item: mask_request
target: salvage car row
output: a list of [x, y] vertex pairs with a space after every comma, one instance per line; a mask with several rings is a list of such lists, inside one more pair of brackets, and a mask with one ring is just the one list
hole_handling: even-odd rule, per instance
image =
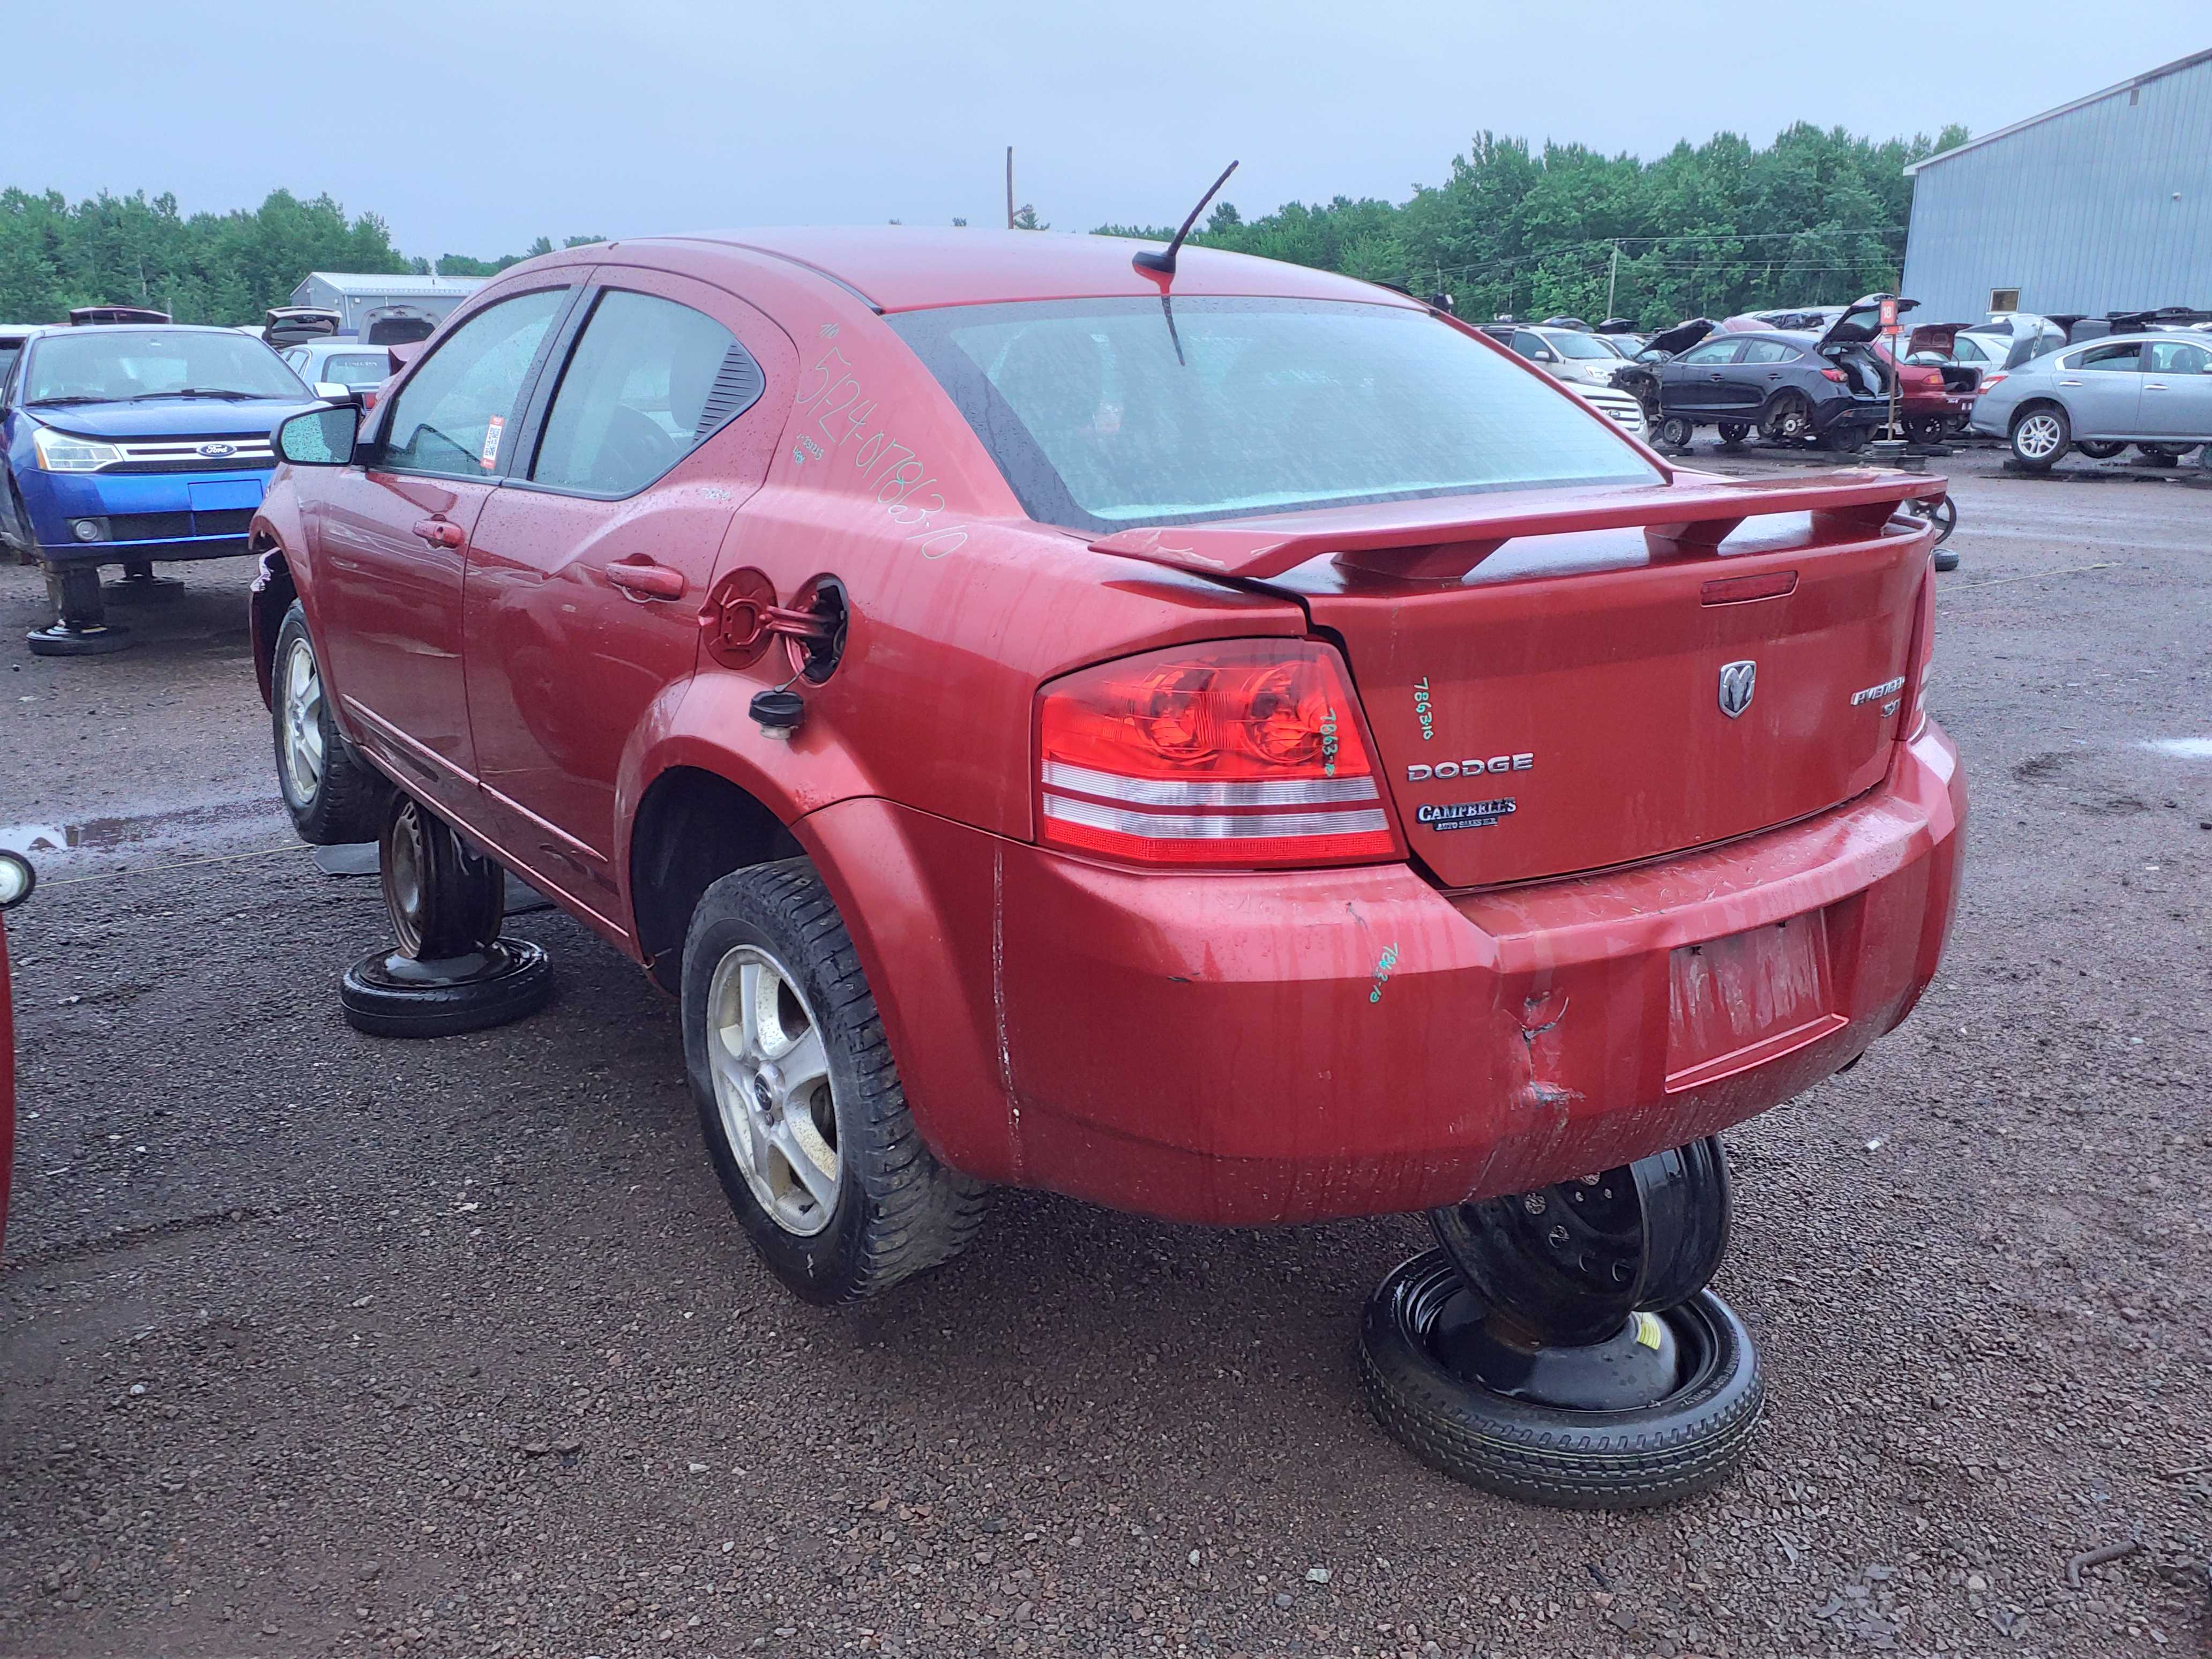
[[2195, 446], [2212, 442], [2212, 315], [2179, 308], [2095, 319], [2000, 313], [1983, 324], [1905, 326], [1887, 338], [1879, 321], [1885, 301], [1896, 315], [1914, 309], [1913, 301], [1877, 294], [1850, 305], [1691, 319], [1646, 338], [1607, 324], [1597, 333], [1572, 319], [1486, 325], [1486, 331], [1595, 400], [1606, 388], [1633, 394], [1656, 441], [1685, 448], [1700, 427], [1715, 427], [1724, 445], [1741, 444], [1755, 431], [1769, 443], [1855, 453], [1895, 418], [1897, 435], [1924, 445], [1970, 433], [2008, 441], [2022, 466], [2043, 471], [2075, 448], [2097, 459], [2115, 457], [2132, 444], [2151, 465], [2170, 465]]

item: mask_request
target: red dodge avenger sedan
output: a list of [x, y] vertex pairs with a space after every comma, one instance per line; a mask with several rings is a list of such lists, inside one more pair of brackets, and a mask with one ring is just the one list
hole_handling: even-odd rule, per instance
[[1931, 481], [1866, 470], [1750, 482], [1680, 471], [1480, 333], [1388, 289], [1202, 249], [1154, 270], [1112, 239], [892, 228], [737, 233], [581, 246], [511, 268], [452, 317], [377, 403], [296, 417], [253, 534], [263, 559], [252, 617], [286, 800], [308, 841], [361, 841], [398, 817], [523, 876], [681, 999], [687, 1071], [728, 1199], [771, 1265], [803, 1296], [830, 1302], [872, 1294], [959, 1249], [991, 1182], [1038, 1187], [1164, 1218], [1243, 1224], [1416, 1211], [1531, 1188], [1692, 1142], [1800, 1094], [1904, 1019], [1935, 971], [1957, 897], [1966, 800], [1956, 752], [1923, 702], [1934, 618], [1929, 526], [1901, 512]]

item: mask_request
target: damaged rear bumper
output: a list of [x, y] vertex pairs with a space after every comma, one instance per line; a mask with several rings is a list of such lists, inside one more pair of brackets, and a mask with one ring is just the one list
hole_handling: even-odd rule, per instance
[[[1164, 875], [1112, 868], [933, 822], [917, 832], [915, 878], [956, 904], [921, 950], [945, 952], [951, 980], [904, 972], [895, 941], [863, 942], [917, 1120], [940, 1156], [972, 1173], [1173, 1219], [1240, 1225], [1404, 1212], [1534, 1187], [1689, 1142], [1790, 1099], [1842, 1067], [1907, 1014], [1936, 970], [1957, 899], [1966, 799], [1954, 748], [1931, 721], [1869, 793], [1811, 819], [1718, 847], [1615, 872], [1457, 896], [1437, 891], [1407, 866], [1262, 875]], [[990, 991], [988, 1007], [949, 994], [961, 978]], [[895, 864], [878, 857], [861, 882], [895, 879]]]

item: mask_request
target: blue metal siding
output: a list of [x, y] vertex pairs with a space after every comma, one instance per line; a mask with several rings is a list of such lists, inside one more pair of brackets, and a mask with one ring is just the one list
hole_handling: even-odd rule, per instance
[[1922, 303], [1915, 320], [1971, 322], [1987, 313], [1991, 289], [2017, 287], [2027, 312], [2100, 314], [2110, 310], [2179, 304], [2212, 307], [2212, 61], [2205, 61], [2061, 113], [1922, 168], [1916, 177], [1903, 291]]

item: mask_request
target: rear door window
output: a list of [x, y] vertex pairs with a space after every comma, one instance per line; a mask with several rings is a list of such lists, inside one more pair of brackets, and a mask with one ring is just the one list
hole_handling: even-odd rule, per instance
[[1746, 347], [1741, 361], [1747, 364], [1774, 364], [1795, 361], [1800, 355], [1796, 349], [1779, 341], [1754, 341]]
[[527, 379], [553, 323], [569, 299], [568, 289], [555, 289], [515, 296], [480, 312], [455, 331], [414, 374], [394, 398], [380, 464], [390, 470], [483, 479], [495, 472]]
[[546, 487], [607, 497], [631, 495], [660, 477], [720, 427], [750, 407], [763, 390], [764, 377], [757, 362], [726, 327], [697, 310], [659, 296], [611, 289], [601, 294], [564, 370], [544, 422], [530, 479]]
[[1718, 365], [1735, 362], [1742, 344], [1740, 341], [1728, 340], [1702, 343], [1687, 352], [1679, 360], [1686, 364], [1705, 365]]
[[2099, 347], [2087, 351], [2076, 361], [2075, 367], [2084, 370], [2110, 372], [2137, 372], [2142, 368], [2140, 343], [2127, 343]]

